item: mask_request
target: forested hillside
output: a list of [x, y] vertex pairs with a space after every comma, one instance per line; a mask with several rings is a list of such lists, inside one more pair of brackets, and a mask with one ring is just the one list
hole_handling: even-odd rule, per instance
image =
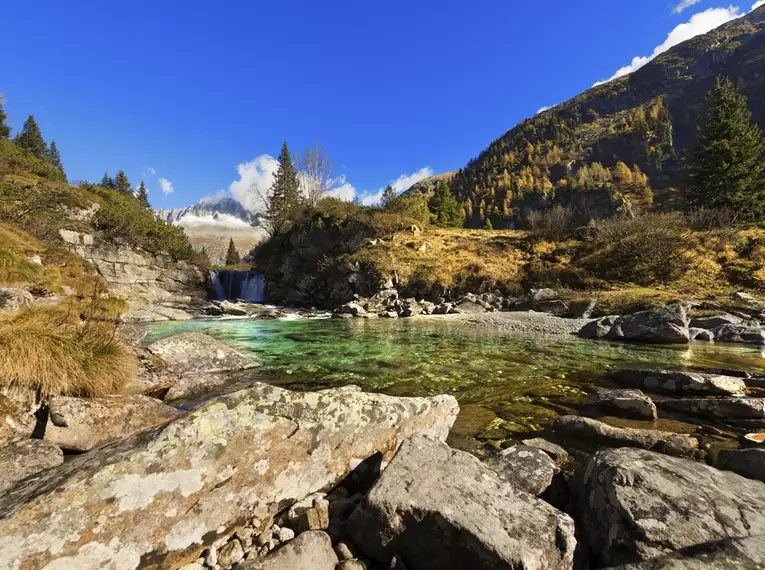
[[678, 206], [685, 177], [684, 156], [696, 135], [697, 121], [707, 112], [705, 98], [718, 76], [727, 76], [747, 98], [755, 121], [765, 123], [765, 6], [748, 15], [679, 45], [658, 57], [635, 73], [595, 87], [568, 101], [524, 121], [498, 139], [452, 178], [450, 186], [465, 210], [467, 227], [484, 227], [487, 217], [496, 228], [516, 224], [530, 211], [555, 203], [573, 206], [583, 224], [591, 217], [609, 216], [619, 211], [652, 208], [669, 209]]

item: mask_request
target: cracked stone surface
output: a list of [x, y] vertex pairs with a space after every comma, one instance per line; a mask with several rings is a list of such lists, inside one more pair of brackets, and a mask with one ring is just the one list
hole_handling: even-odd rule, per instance
[[9, 570], [100, 569], [108, 561], [113, 570], [132, 570], [138, 568], [176, 568], [197, 560], [205, 548], [233, 534], [246, 521], [260, 521], [265, 525], [276, 514], [311, 493], [330, 490], [363, 460], [379, 452], [387, 465], [404, 439], [417, 433], [444, 440], [458, 413], [457, 401], [449, 395], [430, 398], [398, 398], [346, 389], [298, 393], [259, 383], [253, 387], [212, 400], [175, 421], [97, 449], [19, 484], [0, 497], [0, 558]]
[[657, 419], [657, 413], [656, 406], [652, 400], [640, 390], [634, 389], [622, 389], [618, 390], [602, 390], [590, 396], [590, 400], [600, 407], [614, 411], [620, 415], [630, 417], [653, 420]]
[[651, 392], [674, 394], [727, 395], [743, 394], [747, 388], [743, 378], [713, 374], [693, 372], [658, 370], [639, 370], [623, 369], [614, 371], [608, 374], [609, 378], [622, 385], [634, 388], [639, 388]]
[[668, 555], [676, 550], [727, 539], [765, 535], [765, 484], [686, 459], [670, 457], [638, 449], [623, 448], [599, 452], [589, 457], [577, 470], [571, 484], [577, 519], [590, 543], [590, 553], [597, 567], [633, 563]]
[[36, 439], [25, 439], [0, 448], [0, 492], [4, 492], [21, 480], [51, 467], [55, 467], [62, 464], [64, 460], [63, 453], [60, 448], [51, 443]]

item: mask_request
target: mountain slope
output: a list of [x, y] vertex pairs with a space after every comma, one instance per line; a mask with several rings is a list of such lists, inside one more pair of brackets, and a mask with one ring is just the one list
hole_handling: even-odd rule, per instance
[[582, 219], [612, 214], [619, 209], [647, 207], [654, 202], [668, 208], [678, 200], [677, 188], [682, 186], [682, 155], [694, 140], [698, 118], [705, 112], [705, 97], [718, 75], [728, 75], [748, 98], [755, 120], [765, 124], [765, 8], [761, 7], [748, 15], [681, 44], [661, 55], [635, 73], [593, 88], [570, 100], [524, 121], [498, 139], [454, 176], [450, 187], [466, 208], [468, 226], [479, 227], [488, 216], [496, 227], [518, 222], [529, 210], [542, 208], [553, 203], [571, 204]]

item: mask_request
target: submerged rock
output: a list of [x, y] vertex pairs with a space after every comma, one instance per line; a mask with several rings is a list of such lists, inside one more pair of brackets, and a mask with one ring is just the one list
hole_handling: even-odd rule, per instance
[[655, 420], [657, 416], [656, 406], [653, 401], [640, 390], [634, 389], [622, 389], [620, 390], [602, 390], [595, 394], [591, 395], [591, 401], [598, 406], [618, 412], [621, 415], [643, 419]]
[[716, 466], [721, 470], [732, 471], [747, 478], [759, 480], [765, 482], [765, 450], [761, 449], [744, 449], [742, 450], [721, 450], [717, 456]]
[[661, 392], [673, 394], [732, 395], [745, 393], [746, 385], [742, 378], [707, 373], [679, 371], [622, 369], [610, 372], [607, 377], [620, 384], [631, 387], [643, 389], [652, 392]]
[[[49, 468], [61, 465], [64, 459], [62, 450], [54, 444], [37, 439], [27, 439], [12, 443], [0, 449], [0, 492], [5, 492], [18, 482], [30, 476]], [[0, 558], [1, 561], [7, 561], [7, 558]]]
[[245, 521], [252, 521], [255, 528], [265, 527], [273, 516], [313, 492], [333, 488], [362, 460], [377, 454], [385, 465], [405, 438], [418, 433], [444, 440], [459, 410], [455, 399], [447, 395], [430, 398], [399, 398], [350, 390], [297, 393], [266, 385], [259, 385], [212, 400], [171, 423], [97, 449], [45, 472], [0, 497], [0, 561], [14, 561], [10, 568], [37, 569], [56, 564], [58, 568], [97, 569], [107, 560], [122, 570], [147, 567], [172, 569], [197, 559], [205, 548], [231, 535]]
[[517, 489], [538, 496], [545, 492], [550, 486], [554, 476], [561, 471], [553, 460], [542, 449], [522, 444], [508, 447], [498, 454], [487, 459], [484, 463], [502, 478], [507, 481]]
[[83, 398], [56, 396], [51, 401], [49, 409], [49, 422], [46, 427], [44, 439], [53, 443], [64, 449], [74, 451], [87, 451], [114, 440], [128, 437], [138, 432], [177, 418], [181, 415], [180, 411], [153, 398], [139, 395], [131, 396], [110, 396], [98, 398]]
[[689, 460], [669, 457], [643, 450], [626, 448], [599, 452], [589, 458], [579, 467], [571, 485], [578, 521], [589, 545], [596, 567], [632, 563], [670, 554], [675, 550], [724, 540], [765, 534], [765, 484], [754, 481]]
[[579, 438], [583, 438], [600, 445], [618, 447], [636, 447], [677, 456], [684, 456], [691, 455], [698, 447], [698, 440], [687, 435], [655, 430], [624, 428], [617, 428], [593, 419], [576, 416], [562, 416], [555, 421], [553, 429], [557, 434]]
[[757, 398], [714, 397], [716, 398], [689, 398], [660, 400], [656, 402], [661, 408], [717, 419], [765, 419], [765, 398]]
[[575, 543], [573, 522], [568, 516], [541, 500], [514, 488], [474, 457], [423, 437], [416, 436], [406, 441], [370, 492], [350, 518], [348, 529], [354, 541], [363, 553], [382, 563], [388, 563], [396, 553], [412, 568], [448, 570], [510, 568], [567, 569], [572, 566]]
[[334, 570], [339, 561], [337, 555], [333, 549], [331, 539], [326, 533], [319, 531], [308, 531], [300, 534], [295, 538], [264, 558], [249, 560], [239, 565], [239, 570]]

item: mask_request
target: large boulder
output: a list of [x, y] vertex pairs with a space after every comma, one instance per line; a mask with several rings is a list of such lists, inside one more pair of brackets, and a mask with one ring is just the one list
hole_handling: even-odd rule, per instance
[[541, 449], [536, 447], [521, 444], [506, 448], [498, 454], [487, 459], [485, 464], [516, 488], [522, 491], [538, 496], [545, 492], [551, 484], [554, 476], [560, 472], [559, 468], [547, 453]]
[[416, 570], [484, 570], [503, 568], [568, 569], [572, 567], [575, 544], [573, 521], [565, 514], [529, 494], [517, 490], [474, 457], [423, 437], [414, 437], [406, 441], [378, 481], [350, 518], [348, 528], [353, 540], [363, 553], [386, 565], [397, 553], [409, 569]]
[[658, 400], [657, 404], [660, 408], [717, 419], [727, 420], [746, 419], [765, 419], [765, 398], [750, 398], [716, 397], [714, 398], [689, 398]]
[[750, 479], [755, 479], [765, 482], [765, 449], [748, 449], [736, 450], [730, 449], [720, 451], [717, 456], [716, 467], [726, 471], [732, 471]]
[[[689, 321], [685, 308], [682, 304], [677, 303], [615, 318], [609, 317], [596, 321], [597, 324], [584, 327], [579, 334], [587, 338], [600, 338], [604, 337], [623, 340], [671, 344], [684, 344], [690, 341], [689, 326]], [[601, 336], [600, 330], [609, 327], [607, 332]]]
[[655, 430], [628, 428], [617, 428], [593, 419], [577, 416], [561, 416], [554, 422], [553, 429], [556, 434], [565, 437], [586, 440], [597, 445], [619, 447], [636, 447], [677, 456], [690, 456], [698, 449], [698, 440], [687, 435]]
[[114, 440], [124, 438], [141, 431], [177, 418], [181, 415], [180, 411], [153, 398], [139, 395], [125, 396], [120, 395], [97, 398], [84, 398], [57, 396], [52, 399], [49, 408], [49, 421], [45, 431], [44, 439], [64, 449], [74, 451], [87, 451]]
[[590, 551], [595, 567], [632, 563], [666, 555], [676, 550], [732, 538], [743, 538], [765, 534], [765, 484], [686, 459], [669, 457], [643, 450], [623, 448], [599, 452], [589, 457], [577, 470], [571, 486], [577, 517], [584, 535], [588, 538]]
[[202, 333], [183, 333], [156, 341], [147, 347], [149, 353], [159, 358], [166, 364], [168, 371], [177, 378], [165, 396], [166, 400], [176, 400], [190, 398], [225, 386], [229, 381], [225, 373], [242, 371], [260, 366], [258, 362], [232, 348], [226, 344]]
[[78, 456], [0, 496], [0, 558], [12, 569], [65, 568], [94, 569], [109, 561], [113, 568], [176, 568], [197, 559], [205, 548], [227, 538], [246, 521], [265, 529], [272, 516], [312, 493], [333, 488], [363, 460], [375, 456], [386, 465], [404, 439], [419, 433], [444, 440], [459, 410], [455, 399], [447, 395], [430, 398], [398, 398], [346, 389], [307, 393], [297, 393], [258, 383], [251, 388], [214, 399], [170, 423]]
[[765, 328], [758, 326], [748, 326], [744, 324], [725, 324], [712, 330], [716, 341], [725, 342], [755, 344], [765, 344]]
[[640, 390], [634, 389], [622, 389], [618, 390], [602, 390], [590, 396], [591, 402], [602, 408], [606, 409], [621, 415], [642, 419], [654, 420], [657, 419], [657, 413], [656, 406], [653, 401]]
[[304, 532], [299, 535], [262, 559], [251, 559], [239, 565], [239, 570], [334, 570], [339, 561], [333, 548], [330, 536], [323, 532], [314, 530]]
[[0, 449], [0, 493], [14, 486], [17, 482], [46, 469], [57, 466], [63, 463], [63, 452], [56, 445], [37, 439], [28, 439], [14, 442]]
[[23, 289], [4, 287], [0, 287], [0, 312], [7, 311], [12, 311], [31, 304], [33, 303], [34, 299], [31, 293]]
[[611, 570], [757, 570], [765, 568], [765, 537], [753, 536], [754, 537], [726, 539], [682, 549], [669, 555], [637, 563], [620, 566]]
[[694, 372], [657, 370], [621, 369], [609, 373], [608, 377], [619, 384], [629, 387], [643, 389], [649, 392], [661, 392], [671, 394], [730, 395], [743, 394], [746, 389], [746, 384], [742, 378], [722, 375]]
[[742, 318], [737, 316], [726, 313], [712, 316], [691, 318], [689, 326], [691, 327], [710, 330], [727, 324], [738, 324], [742, 323]]

